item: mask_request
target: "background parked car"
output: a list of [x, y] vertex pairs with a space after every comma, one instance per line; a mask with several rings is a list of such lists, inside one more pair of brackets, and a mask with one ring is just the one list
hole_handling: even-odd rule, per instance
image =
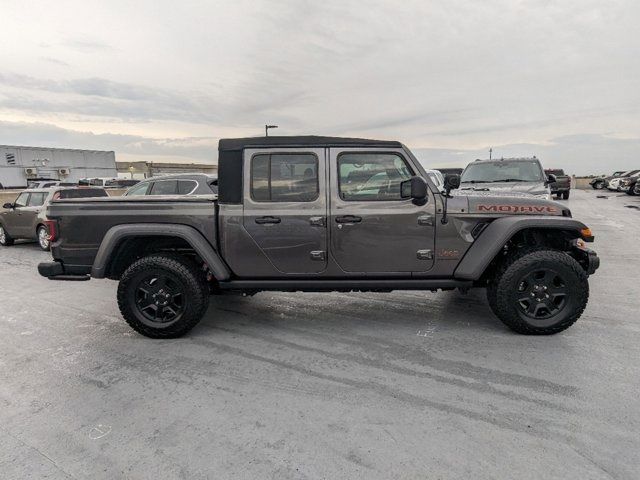
[[443, 173], [438, 170], [429, 170], [429, 169], [425, 171], [429, 177], [432, 181], [440, 190], [444, 190], [444, 177]]
[[607, 187], [608, 183], [611, 179], [616, 178], [625, 173], [624, 171], [615, 171], [611, 176], [594, 178], [589, 182], [593, 189], [599, 190]]
[[460, 189], [464, 194], [464, 190], [482, 191], [523, 194], [528, 194], [540, 198], [550, 199], [550, 190], [548, 185], [550, 181], [555, 181], [554, 175], [548, 179], [543, 170], [541, 163], [537, 158], [514, 158], [495, 160], [477, 160], [469, 164], [462, 173]]
[[140, 182], [129, 190], [123, 195], [128, 196], [153, 195], [210, 195], [218, 192], [217, 177], [206, 174], [177, 174], [158, 177], [153, 177]]
[[554, 175], [555, 177], [555, 181], [549, 183], [550, 190], [552, 195], [556, 195], [557, 199], [563, 198], [565, 200], [569, 198], [570, 194], [571, 182], [571, 178], [564, 173], [563, 169], [545, 169], [544, 171], [547, 176]]
[[638, 173], [625, 177], [621, 178], [618, 187], [618, 191], [625, 192], [630, 195], [635, 195], [634, 189], [637, 182], [640, 177], [640, 171], [636, 172]]
[[107, 192], [102, 188], [64, 187], [55, 187], [51, 188], [32, 189], [21, 192], [14, 202], [3, 204], [4, 211], [0, 212], [0, 245], [5, 246], [13, 245], [15, 239], [37, 240], [43, 250], [49, 250], [50, 245], [47, 225], [46, 208], [52, 200], [58, 199], [71, 198], [103, 197], [108, 196]]
[[617, 177], [612, 178], [607, 185], [607, 189], [614, 191], [620, 191], [619, 188], [621, 183], [624, 178], [635, 176], [636, 174], [640, 173], [640, 170], [631, 170], [624, 173]]

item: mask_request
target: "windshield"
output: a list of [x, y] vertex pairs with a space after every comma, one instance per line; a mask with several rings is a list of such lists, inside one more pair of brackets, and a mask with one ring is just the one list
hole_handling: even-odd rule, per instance
[[462, 183], [500, 182], [502, 181], [539, 182], [543, 182], [541, 169], [537, 161], [519, 161], [515, 162], [503, 161], [497, 161], [495, 162], [481, 162], [469, 164], [463, 173], [461, 179]]

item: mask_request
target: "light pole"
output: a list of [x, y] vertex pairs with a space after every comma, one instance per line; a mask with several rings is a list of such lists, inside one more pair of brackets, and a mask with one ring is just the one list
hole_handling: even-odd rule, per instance
[[492, 158], [492, 147], [490, 147], [489, 152], [490, 156], [489, 157], [490, 161]]
[[265, 125], [265, 136], [268, 136], [268, 130], [270, 129], [274, 129], [279, 127], [276, 125]]

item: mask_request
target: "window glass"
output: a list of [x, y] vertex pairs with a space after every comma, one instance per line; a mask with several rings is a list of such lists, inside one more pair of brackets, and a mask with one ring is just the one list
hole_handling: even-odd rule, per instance
[[136, 186], [128, 190], [125, 195], [128, 196], [146, 195], [149, 187], [150, 183], [143, 183], [141, 184]]
[[339, 183], [340, 195], [343, 200], [363, 200], [367, 201], [388, 200], [401, 200], [401, 190], [400, 186], [402, 182], [411, 178], [412, 172], [402, 157], [396, 154], [388, 153], [373, 153], [343, 153], [338, 157]]
[[79, 189], [68, 189], [59, 191], [56, 198], [65, 199], [88, 198], [103, 197], [107, 197], [108, 193], [104, 189], [100, 188], [81, 188]]
[[177, 180], [164, 180], [162, 181], [157, 181], [152, 184], [150, 195], [175, 195], [177, 192]]
[[542, 182], [542, 174], [539, 163], [535, 161], [515, 161], [501, 160], [493, 162], [481, 162], [468, 164], [461, 177], [461, 183], [488, 182], [514, 181], [527, 182]]
[[14, 203], [15, 207], [25, 207], [27, 204], [29, 193], [23, 193], [19, 195]]
[[296, 153], [292, 154], [257, 155], [252, 158], [251, 171], [251, 196], [255, 201], [274, 202], [305, 202], [317, 200], [319, 194], [318, 175], [318, 159], [314, 154]]
[[28, 204], [29, 207], [38, 207], [43, 205], [46, 197], [49, 194], [42, 192], [38, 193], [32, 193], [29, 199]]
[[196, 188], [197, 184], [195, 181], [191, 180], [179, 180], [178, 183], [178, 194], [182, 195], [186, 195], [189, 194]]

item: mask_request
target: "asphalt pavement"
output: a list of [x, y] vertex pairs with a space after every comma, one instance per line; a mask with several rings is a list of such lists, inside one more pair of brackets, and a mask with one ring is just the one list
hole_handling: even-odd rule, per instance
[[485, 478], [638, 479], [640, 473], [640, 199], [610, 192], [574, 191], [566, 205], [596, 233], [595, 247], [602, 259], [602, 267], [591, 279], [591, 300], [582, 318], [569, 330], [549, 338], [514, 335], [491, 314], [483, 292], [410, 292], [346, 294], [260, 293], [253, 297], [213, 297], [206, 318], [188, 336], [177, 340], [151, 340], [134, 333], [120, 317], [115, 300], [115, 281], [53, 282], [37, 276], [36, 264], [51, 257], [30, 243], [0, 249], [0, 478], [5, 479], [43, 478], [104, 479], [130, 478], [365, 479], [481, 479]]

